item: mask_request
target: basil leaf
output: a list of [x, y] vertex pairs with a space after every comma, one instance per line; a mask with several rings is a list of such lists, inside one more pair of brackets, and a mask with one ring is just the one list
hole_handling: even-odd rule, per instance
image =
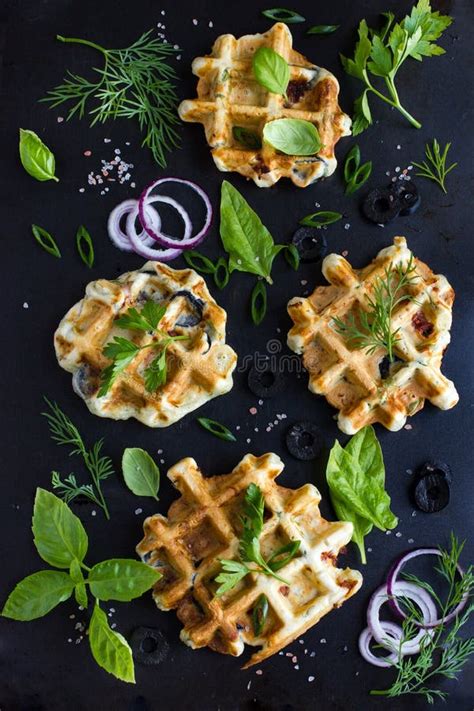
[[305, 18], [298, 13], [292, 10], [284, 8], [275, 8], [262, 11], [262, 15], [266, 17], [275, 21], [280, 21], [289, 24], [305, 22]]
[[259, 84], [269, 91], [276, 94], [285, 95], [290, 76], [290, 71], [289, 66], [285, 59], [270, 47], [261, 47], [254, 53], [252, 65], [254, 76]]
[[135, 678], [132, 651], [127, 641], [121, 634], [114, 631], [109, 627], [107, 617], [103, 610], [96, 603], [89, 627], [88, 633], [91, 650], [94, 658], [98, 665], [117, 678], [123, 681], [131, 683], [135, 683]]
[[307, 216], [300, 220], [300, 224], [303, 225], [317, 228], [334, 223], [338, 221], [342, 218], [342, 214], [337, 212], [329, 211], [318, 211]]
[[56, 571], [45, 570], [33, 574], [20, 581], [9, 596], [2, 611], [2, 616], [19, 621], [29, 621], [44, 616], [60, 603], [70, 598], [75, 584], [67, 573]]
[[125, 482], [127, 486], [135, 495], [151, 497], [158, 500], [157, 494], [159, 489], [160, 481], [160, 472], [158, 466], [147, 452], [140, 448], [125, 448], [122, 459], [122, 469]]
[[91, 237], [86, 228], [82, 225], [80, 225], [76, 234], [76, 243], [77, 249], [82, 260], [89, 268], [92, 268], [94, 261], [94, 249]]
[[110, 559], [95, 565], [91, 570], [87, 579], [92, 594], [97, 598], [104, 601], [115, 600], [126, 602], [138, 597], [148, 590], [162, 577], [160, 573], [144, 563], [130, 559]]
[[66, 504], [53, 494], [39, 487], [36, 492], [32, 524], [35, 545], [41, 558], [51, 565], [58, 568], [69, 568], [74, 559], [83, 560], [88, 548], [88, 540], [86, 532], [79, 518], [75, 516]]
[[288, 155], [312, 155], [318, 152], [321, 147], [321, 143], [318, 131], [312, 123], [305, 120], [284, 118], [271, 121], [264, 126], [263, 135], [264, 140], [276, 149]]
[[258, 150], [262, 147], [262, 142], [259, 134], [244, 127], [234, 126], [232, 130], [233, 135], [234, 139], [249, 149]]
[[367, 563], [364, 540], [365, 536], [371, 532], [373, 525], [370, 521], [358, 515], [351, 507], [346, 505], [344, 501], [339, 498], [330, 487], [329, 491], [332, 504], [338, 519], [342, 521], [352, 522], [353, 526], [353, 532], [351, 540], [358, 546], [362, 564]]
[[76, 559], [74, 559], [71, 564], [69, 572], [71, 578], [75, 584], [74, 590], [76, 602], [82, 607], [87, 608], [88, 604], [88, 600], [86, 587], [84, 583], [84, 578], [82, 570], [79, 561]]
[[35, 239], [42, 248], [51, 255], [61, 259], [61, 253], [57, 244], [51, 234], [41, 227], [32, 223], [32, 232]]
[[58, 178], [54, 175], [55, 171], [55, 159], [54, 155], [46, 145], [41, 140], [37, 134], [30, 130], [20, 129], [20, 133], [19, 150], [21, 163], [28, 174], [40, 181], [54, 180], [59, 183]]
[[251, 295], [251, 312], [252, 320], [255, 325], [260, 325], [266, 315], [267, 305], [267, 295], [265, 283], [262, 281], [257, 281]]
[[270, 274], [273, 260], [275, 255], [273, 238], [268, 230], [240, 193], [227, 181], [223, 181], [221, 191], [220, 218], [220, 234], [224, 248], [229, 255], [229, 272], [231, 273], [235, 270], [251, 273], [265, 278], [271, 283]]
[[310, 35], [319, 34], [330, 34], [336, 31], [341, 25], [317, 25], [312, 27], [308, 30], [306, 34]]

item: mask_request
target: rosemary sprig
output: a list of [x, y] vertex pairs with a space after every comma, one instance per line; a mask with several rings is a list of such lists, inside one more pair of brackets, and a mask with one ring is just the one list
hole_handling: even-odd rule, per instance
[[[394, 665], [398, 675], [390, 688], [381, 690], [371, 690], [370, 695], [385, 696], [392, 698], [408, 694], [422, 695], [430, 705], [437, 699], [445, 699], [448, 693], [432, 687], [434, 677], [442, 677], [455, 680], [474, 651], [474, 637], [464, 639], [459, 636], [459, 632], [474, 611], [472, 602], [455, 620], [450, 630], [443, 623], [435, 628], [433, 636], [427, 635], [421, 640], [419, 657], [397, 655], [399, 659]], [[441, 550], [440, 564], [436, 569], [447, 581], [449, 590], [446, 601], [442, 602], [431, 586], [413, 575], [404, 576], [411, 581], [428, 591], [441, 609], [441, 618], [445, 618], [459, 603], [464, 597], [471, 598], [474, 593], [474, 571], [472, 566], [466, 569], [462, 577], [458, 577], [457, 566], [464, 545], [452, 533], [450, 550]], [[419, 612], [408, 600], [407, 605], [409, 613], [403, 624], [403, 633], [399, 648], [418, 631]]]
[[338, 318], [333, 319], [337, 331], [356, 349], [366, 349], [368, 354], [372, 354], [379, 348], [385, 349], [391, 362], [394, 358], [394, 348], [399, 339], [399, 328], [392, 330], [392, 316], [395, 309], [401, 302], [414, 300], [413, 296], [404, 292], [405, 287], [417, 281], [416, 268], [412, 254], [406, 265], [399, 263], [395, 267], [391, 264], [385, 268], [384, 277], [378, 277], [374, 284], [372, 296], [366, 296], [367, 304], [367, 309], [359, 307], [358, 312], [348, 314], [345, 321]]
[[113, 465], [110, 458], [101, 454], [103, 439], [98, 440], [91, 449], [87, 448], [77, 428], [70, 419], [61, 409], [56, 402], [52, 402], [45, 397], [44, 399], [50, 411], [41, 413], [47, 419], [52, 439], [58, 444], [73, 447], [69, 455], [77, 455], [81, 456], [92, 480], [92, 484], [79, 485], [72, 473], [62, 481], [58, 471], [52, 471], [52, 486], [67, 503], [80, 496], [86, 497], [102, 508], [107, 519], [111, 519], [101, 487], [101, 482], [114, 473]]
[[429, 144], [425, 144], [425, 154], [428, 160], [421, 163], [413, 162], [413, 165], [420, 169], [415, 175], [424, 177], [437, 183], [446, 195], [445, 181], [447, 176], [458, 164], [456, 162], [446, 167], [447, 154], [452, 143], [447, 143], [442, 153], [437, 139], [435, 137], [431, 148]]
[[95, 100], [98, 104], [87, 112], [92, 118], [91, 125], [118, 118], [136, 119], [144, 135], [142, 145], [149, 147], [157, 163], [162, 167], [166, 167], [166, 153], [178, 145], [179, 139], [176, 126], [180, 123], [176, 112], [177, 98], [174, 83], [177, 74], [167, 61], [176, 50], [171, 45], [151, 36], [152, 30], [148, 30], [127, 49], [107, 49], [93, 42], [84, 39], [56, 36], [60, 42], [81, 44], [93, 48], [102, 54], [104, 61], [103, 68], [93, 68], [98, 77], [93, 81], [69, 72], [63, 83], [51, 90], [41, 101], [49, 102], [51, 109], [69, 101], [73, 102], [67, 116], [68, 120], [75, 115], [82, 119], [89, 100]]

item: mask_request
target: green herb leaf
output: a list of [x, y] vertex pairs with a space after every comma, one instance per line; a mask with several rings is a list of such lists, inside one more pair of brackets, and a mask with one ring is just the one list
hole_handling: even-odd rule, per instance
[[158, 500], [157, 494], [159, 489], [160, 481], [160, 471], [153, 459], [147, 452], [140, 448], [125, 448], [122, 459], [122, 469], [125, 482], [127, 486], [135, 495], [151, 497]]
[[267, 309], [267, 293], [265, 283], [262, 281], [257, 281], [252, 291], [251, 298], [251, 315], [253, 323], [258, 326], [262, 322], [265, 317]]
[[58, 178], [55, 175], [55, 159], [54, 155], [46, 145], [41, 140], [37, 134], [30, 130], [20, 129], [19, 151], [21, 163], [28, 174], [39, 181], [53, 180], [58, 182]]
[[238, 561], [223, 559], [219, 559], [222, 567], [222, 571], [215, 579], [215, 581], [221, 584], [216, 591], [216, 596], [221, 596], [235, 587], [250, 571], [250, 570], [245, 564]]
[[317, 129], [311, 122], [300, 119], [283, 118], [271, 121], [265, 124], [263, 131], [263, 139], [277, 150], [289, 155], [312, 155], [317, 153], [321, 147], [320, 137]]
[[288, 244], [284, 250], [284, 254], [285, 258], [288, 263], [295, 271], [299, 269], [300, 263], [300, 256], [298, 250], [294, 244]]
[[87, 608], [88, 606], [88, 600], [86, 588], [82, 571], [81, 565], [77, 559], [74, 559], [71, 563], [69, 571], [71, 578], [75, 585], [74, 590], [76, 602], [82, 607]]
[[123, 681], [131, 683], [135, 683], [135, 678], [132, 651], [126, 639], [120, 634], [110, 629], [106, 615], [96, 603], [94, 609], [89, 627], [88, 633], [91, 650], [94, 658], [98, 665], [114, 676]]
[[331, 502], [337, 517], [340, 521], [350, 521], [353, 525], [353, 532], [351, 540], [356, 544], [359, 550], [362, 564], [367, 563], [364, 539], [373, 529], [373, 524], [368, 520], [358, 515], [351, 506], [346, 504], [336, 493], [329, 489]]
[[358, 97], [354, 103], [354, 111], [352, 129], [353, 136], [359, 135], [361, 133], [372, 123], [372, 117], [368, 101], [368, 91], [366, 90]]
[[447, 154], [452, 143], [447, 143], [442, 153], [437, 139], [435, 137], [431, 148], [428, 143], [425, 146], [425, 154], [428, 159], [421, 164], [413, 161], [413, 165], [420, 169], [415, 175], [429, 179], [437, 183], [446, 195], [445, 181], [447, 176], [458, 164], [454, 163], [446, 167]]
[[91, 570], [87, 579], [92, 595], [102, 601], [114, 600], [126, 602], [138, 597], [151, 588], [162, 576], [158, 571], [143, 563], [130, 559], [110, 559], [95, 565]]
[[216, 263], [215, 267], [214, 276], [214, 281], [216, 285], [220, 290], [224, 289], [227, 285], [229, 281], [230, 276], [229, 269], [227, 261], [224, 257], [220, 257]]
[[340, 25], [316, 25], [308, 29], [306, 34], [310, 35], [319, 34], [324, 34], [322, 35], [330, 34], [334, 32], [339, 29]]
[[51, 255], [61, 259], [61, 253], [57, 244], [53, 237], [44, 229], [38, 225], [32, 224], [32, 232], [35, 239], [42, 248]]
[[70, 510], [66, 504], [53, 494], [41, 488], [37, 488], [35, 500], [32, 527], [35, 545], [41, 558], [54, 567], [68, 569], [75, 558], [82, 562], [88, 549], [88, 540], [86, 532], [80, 520]]
[[225, 426], [218, 422], [214, 420], [207, 418], [201, 417], [197, 418], [197, 422], [205, 429], [217, 437], [226, 441], [230, 441], [234, 442], [236, 439], [232, 432]]
[[[129, 308], [126, 314], [120, 317], [115, 320], [115, 325], [124, 329], [142, 331], [155, 331], [166, 312], [167, 306], [155, 302], [150, 298], [144, 305], [140, 312], [135, 308]], [[125, 339], [120, 339], [116, 338], [116, 340], [125, 341]]]
[[268, 18], [278, 22], [279, 21], [289, 24], [305, 22], [305, 18], [298, 13], [292, 10], [284, 8], [272, 8], [274, 9], [263, 10], [261, 14]]
[[75, 585], [69, 575], [58, 571], [45, 570], [33, 574], [20, 581], [9, 596], [2, 611], [2, 616], [19, 621], [28, 621], [42, 617], [62, 602], [70, 598]]
[[77, 249], [82, 260], [89, 268], [92, 268], [94, 261], [94, 249], [91, 237], [89, 233], [85, 227], [82, 224], [78, 229], [76, 235], [76, 243]]
[[144, 372], [145, 387], [148, 392], [155, 392], [160, 387], [166, 383], [167, 378], [166, 343], [163, 347], [162, 351], [148, 364]]
[[300, 220], [300, 224], [303, 225], [318, 228], [334, 223], [338, 221], [342, 218], [342, 214], [337, 212], [327, 211], [318, 211], [307, 216]]
[[358, 146], [354, 146], [349, 152], [346, 157], [344, 165], [344, 179], [346, 183], [346, 187], [345, 191], [346, 195], [352, 194], [361, 187], [367, 181], [371, 174], [372, 168], [372, 162], [370, 161], [360, 165], [360, 150]]
[[273, 49], [269, 47], [262, 46], [255, 52], [252, 63], [253, 73], [258, 83], [263, 86], [266, 90], [276, 94], [285, 95], [290, 77], [290, 71], [289, 66], [285, 59]]
[[212, 261], [207, 257], [199, 252], [195, 250], [190, 250], [185, 252], [184, 250], [183, 257], [187, 264], [193, 269], [201, 273], [208, 274], [214, 274], [216, 267]]
[[258, 133], [250, 130], [244, 127], [234, 126], [232, 130], [233, 135], [234, 139], [246, 147], [252, 150], [259, 150], [262, 146], [262, 142], [260, 137]]
[[262, 593], [257, 599], [252, 612], [252, 619], [254, 634], [258, 638], [262, 632], [266, 622], [268, 615], [269, 606], [268, 599], [266, 595]]

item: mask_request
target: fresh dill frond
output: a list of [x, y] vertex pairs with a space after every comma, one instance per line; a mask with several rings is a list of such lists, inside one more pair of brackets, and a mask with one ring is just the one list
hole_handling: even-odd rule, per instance
[[[166, 167], [166, 154], [180, 144], [177, 126], [180, 122], [176, 110], [178, 101], [175, 86], [177, 76], [174, 69], [169, 63], [169, 59], [177, 50], [171, 45], [151, 36], [153, 30], [149, 30], [127, 49], [107, 49], [86, 39], [57, 36], [60, 42], [81, 44], [93, 48], [102, 54], [104, 61], [103, 67], [93, 69], [97, 76], [95, 81], [68, 72], [62, 84], [49, 91], [41, 101], [48, 102], [51, 109], [67, 102], [72, 102], [67, 116], [68, 120], [76, 115], [81, 119], [87, 112], [91, 118], [91, 124], [104, 123], [109, 119], [123, 118], [136, 120], [144, 136], [142, 144], [150, 149], [156, 162], [162, 167]], [[96, 105], [89, 109], [89, 101], [95, 101]]]
[[437, 183], [446, 195], [445, 181], [447, 176], [458, 164], [456, 162], [446, 167], [447, 154], [452, 143], [447, 143], [442, 153], [440, 145], [435, 137], [431, 148], [429, 144], [425, 144], [425, 153], [427, 160], [422, 163], [418, 163], [413, 161], [413, 165], [420, 169], [416, 174], [417, 176], [424, 177]]

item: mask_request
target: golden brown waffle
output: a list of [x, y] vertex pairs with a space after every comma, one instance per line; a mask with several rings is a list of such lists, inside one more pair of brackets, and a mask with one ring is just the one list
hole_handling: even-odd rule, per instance
[[[235, 171], [253, 180], [260, 187], [270, 187], [282, 177], [289, 177], [297, 187], [305, 187], [318, 179], [332, 175], [337, 165], [334, 150], [339, 138], [350, 134], [351, 119], [338, 106], [339, 83], [330, 72], [311, 63], [301, 54], [292, 49], [292, 36], [286, 24], [276, 23], [267, 33], [244, 36], [238, 39], [229, 34], [218, 37], [209, 56], [195, 58], [192, 65], [193, 73], [199, 77], [196, 100], [184, 100], [179, 107], [179, 114], [184, 121], [202, 123], [216, 166], [222, 171]], [[266, 123], [277, 118], [294, 118], [308, 120], [317, 127], [321, 138], [322, 147], [317, 156], [290, 156], [279, 153], [266, 143], [261, 149], [249, 150], [233, 137], [233, 127], [243, 127], [261, 136]], [[287, 61], [290, 67], [290, 81], [287, 92], [288, 101], [282, 96], [268, 92], [254, 79], [252, 68], [253, 54], [262, 46], [271, 47]]]
[[367, 296], [371, 295], [376, 281], [390, 265], [407, 264], [412, 254], [408, 248], [404, 237], [395, 237], [393, 246], [381, 250], [373, 262], [363, 269], [355, 270], [341, 255], [329, 254], [323, 261], [323, 274], [332, 286], [318, 286], [309, 298], [296, 297], [288, 303], [288, 312], [294, 324], [288, 335], [288, 345], [294, 352], [303, 354], [303, 364], [309, 375], [309, 390], [325, 396], [328, 402], [339, 410], [338, 426], [344, 433], [353, 434], [366, 425], [378, 422], [395, 432], [405, 424], [407, 418], [422, 409], [426, 399], [443, 410], [452, 408], [458, 402], [458, 395], [452, 382], [443, 376], [440, 371], [443, 354], [450, 340], [454, 291], [443, 275], [435, 275], [428, 266], [418, 259], [414, 259], [416, 279], [405, 289], [414, 299], [400, 303], [393, 312], [392, 323], [393, 330], [400, 329], [394, 351], [398, 360], [390, 368], [389, 376], [382, 379], [385, 352], [381, 347], [372, 354], [351, 347], [343, 336], [335, 329], [334, 318], [345, 321], [350, 314], [356, 314], [359, 308], [367, 308]]
[[[170, 506], [167, 518], [158, 514], [144, 520], [144, 538], [136, 548], [143, 561], [158, 569], [164, 575], [154, 588], [153, 595], [158, 607], [163, 610], [175, 609], [183, 626], [180, 639], [193, 648], [209, 647], [221, 653], [240, 656], [246, 644], [262, 647], [247, 663], [246, 667], [262, 661], [288, 644], [315, 624], [334, 607], [338, 607], [359, 589], [363, 579], [359, 572], [335, 567], [336, 558], [341, 548], [351, 540], [352, 523], [329, 522], [322, 518], [318, 508], [321, 497], [315, 486], [308, 484], [295, 490], [280, 487], [274, 481], [283, 469], [283, 463], [277, 455], [270, 453], [257, 457], [248, 453], [230, 474], [204, 478], [194, 459], [184, 458], [169, 470], [168, 477], [182, 496]], [[259, 485], [265, 500], [264, 528], [260, 539], [262, 552], [265, 558], [291, 540], [301, 540], [300, 552], [278, 572], [288, 585], [259, 573], [250, 573], [233, 589], [220, 597], [214, 596], [218, 585], [214, 580], [220, 570], [219, 558], [238, 559], [242, 509], [246, 489], [252, 483]], [[254, 603], [263, 592], [269, 600], [268, 617], [260, 636], [255, 637], [251, 620]]]
[[[158, 262], [148, 262], [139, 270], [126, 273], [112, 281], [101, 279], [87, 285], [85, 297], [70, 309], [61, 322], [54, 337], [57, 358], [60, 366], [73, 374], [73, 388], [78, 395], [83, 398], [91, 412], [97, 415], [114, 419], [126, 419], [133, 417], [151, 427], [166, 427], [215, 396], [228, 392], [232, 387], [232, 373], [236, 364], [236, 354], [225, 342], [226, 313], [212, 298], [203, 279], [192, 270], [175, 270]], [[167, 311], [160, 324], [161, 329], [173, 335], [188, 335], [190, 339], [172, 342], [167, 351], [168, 376], [165, 385], [150, 393], [145, 388], [143, 372], [148, 363], [154, 356], [153, 349], [144, 349], [116, 379], [106, 395], [97, 397], [101, 372], [110, 362], [102, 353], [106, 344], [116, 336], [126, 337], [139, 345], [150, 343], [154, 336], [146, 332], [128, 331], [114, 325], [115, 320], [131, 307], [141, 308], [148, 299], [167, 304]]]

